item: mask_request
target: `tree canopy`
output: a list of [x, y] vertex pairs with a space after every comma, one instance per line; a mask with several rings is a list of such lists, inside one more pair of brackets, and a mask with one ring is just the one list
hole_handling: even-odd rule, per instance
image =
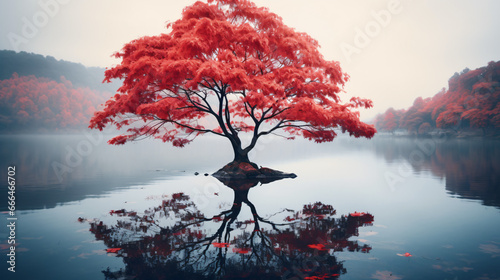
[[[305, 33], [301, 33], [285, 25], [279, 16], [246, 0], [208, 0], [207, 3], [197, 2], [183, 10], [181, 19], [167, 25], [168, 33], [155, 36], [147, 36], [129, 42], [114, 56], [121, 59], [121, 63], [105, 72], [105, 80], [122, 79], [123, 83], [114, 97], [107, 101], [103, 110], [94, 114], [89, 127], [100, 129], [112, 124], [118, 127], [131, 126], [126, 133], [110, 140], [109, 144], [122, 144], [145, 137], [154, 137], [181, 147], [203, 134], [215, 134], [229, 139], [235, 153], [235, 160], [249, 161], [247, 155], [260, 137], [282, 130], [288, 133], [287, 138], [299, 136], [318, 142], [332, 141], [340, 130], [356, 137], [372, 137], [376, 131], [374, 127], [359, 121], [359, 113], [353, 109], [361, 107], [368, 108], [373, 106], [369, 99], [351, 98], [349, 102], [343, 103], [339, 95], [349, 77], [342, 71], [338, 62], [326, 60], [320, 52], [318, 42]], [[249, 132], [252, 137], [246, 147], [242, 146], [241, 132]]]

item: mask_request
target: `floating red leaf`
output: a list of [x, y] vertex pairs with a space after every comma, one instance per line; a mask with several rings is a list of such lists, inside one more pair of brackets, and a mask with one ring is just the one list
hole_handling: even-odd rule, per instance
[[109, 253], [116, 253], [121, 250], [123, 249], [121, 248], [110, 248], [106, 249], [106, 252]]
[[121, 215], [119, 214], [124, 214], [125, 212], [125, 210], [123, 209], [119, 209], [121, 210], [112, 210], [109, 212], [111, 215], [116, 214]]
[[353, 212], [355, 213], [351, 213], [348, 215], [355, 217], [360, 217], [365, 215], [368, 213], [362, 212]]
[[413, 256], [409, 253], [407, 252], [403, 254], [399, 254], [399, 253], [396, 255], [406, 257], [411, 257]]
[[229, 243], [221, 243], [216, 242], [212, 243], [213, 246], [217, 248], [225, 248], [229, 247]]
[[325, 246], [326, 245], [320, 244], [311, 244], [307, 246], [310, 248], [311, 248], [319, 250], [327, 250]]
[[244, 254], [248, 254], [250, 252], [250, 248], [233, 248], [233, 252], [235, 253]]

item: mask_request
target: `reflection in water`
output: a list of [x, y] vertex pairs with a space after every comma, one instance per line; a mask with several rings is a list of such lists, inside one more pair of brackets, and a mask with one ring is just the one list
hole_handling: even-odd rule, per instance
[[[18, 200], [24, 202], [17, 205], [17, 210], [52, 208], [68, 202], [81, 200], [89, 196], [98, 196], [116, 189], [149, 182], [153, 179], [166, 176], [183, 175], [188, 168], [194, 168], [199, 171], [205, 170], [208, 160], [198, 158], [194, 155], [204, 154], [186, 152], [187, 156], [176, 156], [184, 151], [164, 147], [163, 143], [139, 143], [126, 148], [111, 146], [106, 143], [106, 137], [97, 133], [84, 133], [72, 135], [0, 135], [0, 170], [7, 170], [7, 166], [16, 166], [16, 195]], [[7, 172], [0, 172], [0, 181], [7, 182]], [[8, 205], [0, 204], [0, 211], [5, 211]]]
[[[24, 202], [19, 205], [19, 210], [52, 208], [59, 204], [81, 200], [89, 196], [98, 196], [118, 188], [147, 183], [156, 178], [186, 174], [192, 174], [196, 171], [210, 173], [227, 162], [229, 154], [224, 145], [219, 145], [216, 139], [210, 139], [182, 149], [175, 149], [154, 141], [139, 143], [124, 148], [106, 145], [107, 136], [84, 133], [80, 135], [24, 135], [0, 136], [0, 168], [5, 171], [8, 165], [16, 165], [18, 178], [16, 182], [18, 199]], [[266, 152], [258, 155], [272, 159], [283, 158], [286, 150], [291, 156], [284, 161], [290, 161], [304, 158], [345, 153], [360, 161], [364, 160], [374, 152], [390, 163], [410, 163], [402, 166], [407, 175], [409, 169], [418, 172], [429, 171], [437, 177], [445, 179], [447, 191], [464, 198], [483, 200], [485, 205], [500, 206], [500, 142], [496, 140], [446, 139], [442, 140], [402, 138], [389, 138], [377, 137], [368, 141], [361, 141], [341, 138], [331, 146], [300, 142], [276, 142], [266, 146]], [[288, 171], [299, 173], [301, 168], [298, 164]], [[0, 181], [7, 181], [6, 172], [0, 172]], [[0, 205], [0, 211], [6, 210], [6, 205]]]
[[[361, 245], [356, 241], [348, 241], [350, 237], [357, 236], [359, 227], [373, 224], [373, 215], [357, 212], [337, 218], [332, 217], [337, 213], [332, 206], [319, 203], [305, 205], [301, 211], [286, 209], [265, 218], [260, 216], [255, 206], [248, 198], [249, 189], [257, 182], [232, 182], [228, 185], [234, 190], [234, 200], [231, 208], [210, 217], [205, 216], [197, 207], [188, 196], [182, 193], [176, 193], [156, 207], [148, 209], [142, 214], [125, 210], [111, 210], [110, 215], [118, 218], [115, 225], [108, 225], [101, 221], [92, 221], [89, 228], [98, 241], [102, 239], [110, 252], [115, 252], [122, 258], [127, 268], [123, 271], [103, 271], [107, 279], [128, 276], [137, 279], [288, 279], [334, 279], [346, 272], [342, 264], [332, 253], [345, 250], [367, 253], [372, 249], [367, 245]], [[241, 221], [237, 219], [241, 212], [243, 205], [249, 206], [253, 218]]]
[[402, 160], [410, 164], [412, 169], [416, 172], [429, 171], [435, 176], [446, 179], [446, 190], [450, 193], [463, 198], [482, 200], [485, 205], [492, 206], [500, 206], [500, 142], [496, 140], [449, 139], [437, 140], [429, 138], [412, 140], [404, 139], [380, 139], [374, 142], [376, 151], [380, 154], [389, 162], [396, 162]]

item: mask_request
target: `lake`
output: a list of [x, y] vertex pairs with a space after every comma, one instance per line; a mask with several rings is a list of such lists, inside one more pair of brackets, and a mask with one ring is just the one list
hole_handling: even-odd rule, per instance
[[[317, 144], [301, 140], [287, 141], [280, 138], [264, 138], [249, 157], [259, 165], [297, 174], [296, 179], [285, 179], [264, 184], [257, 182], [232, 182], [224, 184], [209, 175], [231, 160], [231, 146], [222, 139], [202, 137], [182, 150], [157, 141], [146, 140], [117, 147], [105, 144], [109, 136], [86, 132], [82, 135], [0, 136], [1, 177], [4, 196], [1, 200], [1, 279], [324, 279], [500, 279], [500, 144], [499, 140], [427, 138], [415, 139], [378, 136], [371, 140], [340, 137], [331, 143]], [[12, 217], [7, 209], [8, 195], [7, 184], [9, 167], [15, 168], [15, 212]], [[10, 254], [9, 235], [15, 240], [15, 272], [8, 271]], [[15, 228], [8, 228], [15, 221]]]

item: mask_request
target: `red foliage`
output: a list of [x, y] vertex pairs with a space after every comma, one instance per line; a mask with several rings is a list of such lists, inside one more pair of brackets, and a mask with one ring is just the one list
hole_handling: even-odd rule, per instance
[[229, 247], [229, 243], [221, 243], [216, 242], [212, 243], [213, 246], [217, 248], [225, 248]]
[[385, 125], [384, 129], [389, 131], [393, 131], [397, 126], [396, 121], [395, 123], [395, 118], [393, 113], [390, 112], [386, 114], [384, 119]]
[[[205, 217], [188, 195], [181, 193], [173, 194], [171, 199], [162, 201], [161, 205], [144, 210], [144, 215], [125, 216], [117, 219], [115, 225], [107, 225], [97, 220], [90, 220], [90, 230], [95, 236], [96, 240], [101, 240], [112, 250], [118, 247], [123, 248], [120, 255], [127, 266], [128, 275], [140, 279], [194, 279], [198, 275], [205, 275], [216, 272], [224, 279], [276, 279], [282, 276], [291, 279], [295, 276], [305, 279], [329, 279], [336, 278], [347, 271], [334, 255], [334, 252], [346, 251], [368, 253], [373, 249], [368, 244], [361, 244], [351, 238], [359, 235], [359, 227], [371, 226], [374, 218], [371, 214], [363, 212], [353, 212], [359, 214], [335, 217], [336, 211], [333, 206], [319, 202], [305, 205], [301, 211], [286, 209], [294, 223], [276, 223], [259, 215], [256, 206], [248, 200], [248, 189], [237, 188], [236, 184], [230, 186], [234, 191], [234, 202], [232, 208], [212, 217], [224, 217], [222, 224], [214, 224], [215, 219]], [[243, 204], [249, 206], [253, 220], [238, 221]], [[189, 271], [191, 277], [181, 277], [184, 270]], [[168, 265], [181, 262], [186, 265], [180, 267]], [[125, 209], [111, 212], [131, 213]], [[156, 220], [156, 224], [145, 223], [146, 220]], [[285, 212], [281, 211], [268, 217], [272, 217]], [[310, 265], [310, 260], [315, 260], [314, 265]], [[171, 219], [174, 212], [176, 219]], [[311, 244], [315, 239], [318, 244]]]
[[[106, 71], [106, 81], [113, 79], [123, 79], [123, 84], [116, 95], [106, 102], [105, 109], [96, 113], [90, 122], [90, 127], [100, 129], [108, 125], [127, 126], [136, 121], [143, 122], [139, 128], [128, 129], [128, 135], [112, 139], [110, 144], [121, 144], [138, 138], [151, 136], [181, 147], [203, 134], [210, 133], [229, 138], [234, 147], [246, 155], [254, 146], [259, 137], [281, 130], [318, 142], [332, 141], [337, 135], [335, 130], [339, 129], [356, 137], [372, 137], [376, 131], [374, 127], [361, 122], [356, 108], [369, 108], [373, 106], [370, 100], [353, 97], [348, 103], [342, 103], [339, 95], [348, 77], [341, 69], [338, 62], [325, 60], [319, 51], [319, 43], [305, 33], [300, 33], [285, 25], [280, 17], [246, 0], [211, 0], [207, 3], [199, 2], [185, 8], [180, 19], [168, 25], [171, 31], [166, 34], [139, 38], [127, 44], [114, 56], [122, 60], [120, 64]], [[243, 150], [239, 136], [239, 132], [255, 132], [251, 144]], [[136, 116], [134, 120], [121, 117], [125, 115]]]
[[326, 245], [320, 244], [309, 244], [311, 245], [306, 245], [310, 248], [322, 251], [327, 250], [325, 246]]
[[223, 221], [223, 218], [219, 216], [216, 216], [211, 219], [216, 222], [220, 222]]
[[425, 135], [429, 133], [432, 129], [432, 127], [428, 122], [424, 122], [426, 123], [422, 123], [419, 127], [418, 130], [418, 134], [421, 135]]
[[407, 252], [403, 254], [399, 254], [399, 253], [396, 255], [406, 257], [410, 257], [414, 256]]
[[368, 213], [362, 212], [356, 212], [348, 214], [353, 217], [360, 217], [365, 215]]
[[251, 249], [249, 248], [239, 248], [235, 247], [234, 249], [233, 247], [233, 252], [236, 253], [243, 254], [247, 254], [251, 252]]
[[393, 132], [398, 128], [404, 111], [397, 111], [393, 108], [392, 107], [388, 109], [387, 109], [385, 113], [377, 115], [376, 119], [375, 120], [375, 126], [376, 126], [378, 130], [382, 131]]
[[116, 253], [122, 249], [120, 248], [109, 248], [105, 250], [107, 251], [105, 252], [110, 253]]
[[[391, 108], [383, 114], [376, 117], [375, 124], [378, 129], [388, 131], [392, 131], [394, 126], [393, 117], [397, 123], [399, 121], [397, 128], [406, 130], [411, 133], [426, 134], [435, 128], [460, 130], [470, 128], [482, 128], [484, 132], [492, 131], [497, 134], [500, 127], [500, 61], [498, 62], [490, 62], [487, 66], [471, 71], [466, 69], [459, 74], [457, 72], [449, 81], [449, 88], [446, 92], [445, 88], [432, 98], [423, 99], [420, 97], [416, 99], [413, 105], [407, 110], [403, 110], [395, 111]], [[399, 114], [400, 119], [396, 118]]]
[[99, 92], [86, 88], [74, 88], [71, 82], [61, 77], [61, 83], [45, 78], [38, 78], [34, 76], [19, 76], [14, 72], [12, 78], [0, 81], [0, 124], [2, 127], [16, 130], [23, 129], [32, 129], [36, 130], [45, 129], [51, 130], [54, 129], [83, 128], [95, 111], [97, 106], [105, 101], [105, 99], [109, 94]]
[[303, 278], [306, 280], [321, 280], [333, 278], [336, 278], [341, 275], [339, 274], [325, 274], [321, 275], [315, 276], [310, 276]]
[[125, 209], [121, 209], [119, 210], [112, 210], [109, 212], [112, 216], [113, 214], [120, 215], [124, 215], [126, 213]]

